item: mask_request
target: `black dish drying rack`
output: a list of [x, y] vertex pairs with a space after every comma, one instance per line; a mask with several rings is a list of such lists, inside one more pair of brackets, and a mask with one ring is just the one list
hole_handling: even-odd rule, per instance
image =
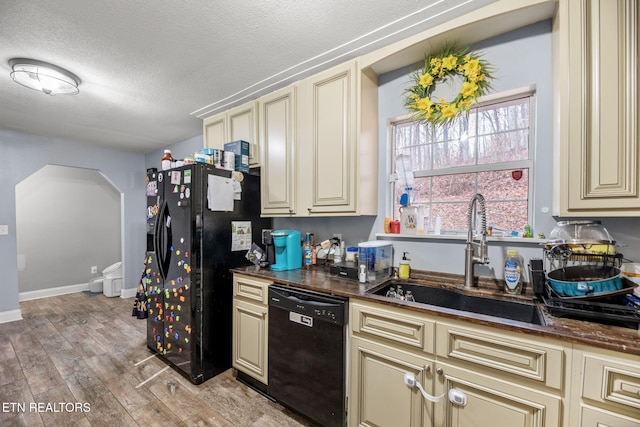
[[[627, 294], [631, 293], [636, 284], [623, 277], [624, 288], [620, 291], [599, 295], [591, 295], [587, 297], [561, 297], [550, 287], [547, 278], [543, 259], [531, 258], [529, 265], [530, 275], [533, 291], [548, 310], [551, 315], [558, 317], [568, 317], [632, 328], [637, 328], [640, 323], [640, 306], [627, 306]], [[620, 267], [623, 259], [622, 254], [572, 254], [568, 252], [561, 256], [562, 251], [554, 247], [553, 250], [545, 249], [545, 255], [548, 265], [554, 265], [554, 261], [561, 264], [561, 269], [569, 264], [596, 264], [605, 267]]]
[[622, 295], [608, 296], [596, 299], [581, 300], [575, 299], [567, 299], [558, 297], [548, 285], [546, 285], [547, 289], [546, 294], [540, 294], [539, 297], [551, 314], [557, 317], [572, 317], [590, 320], [603, 323], [609, 323], [631, 328], [637, 328], [640, 323], [640, 307], [635, 307], [627, 306], [624, 302], [626, 295]]

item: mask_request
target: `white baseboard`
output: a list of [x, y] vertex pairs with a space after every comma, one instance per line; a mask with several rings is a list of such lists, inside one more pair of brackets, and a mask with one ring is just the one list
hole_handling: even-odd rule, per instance
[[16, 310], [11, 310], [0, 312], [0, 324], [15, 321], [22, 320], [21, 311], [20, 309], [14, 309]]
[[81, 284], [71, 285], [39, 290], [23, 292], [19, 292], [19, 301], [24, 301], [37, 299], [79, 292], [84, 291], [88, 289], [88, 283], [83, 283]]
[[135, 288], [131, 288], [121, 289], [121, 292], [120, 297], [123, 298], [131, 298], [136, 296], [137, 294], [137, 287]]

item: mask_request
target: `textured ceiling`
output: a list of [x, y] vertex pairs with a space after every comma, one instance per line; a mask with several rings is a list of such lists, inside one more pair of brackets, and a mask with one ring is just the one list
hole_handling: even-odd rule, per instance
[[[272, 0], [254, 1], [232, 0], [109, 0], [0, 0], [0, 129], [48, 136], [144, 153], [202, 134], [201, 119], [313, 73], [411, 35], [495, 1], [491, 0]], [[25, 57], [53, 63], [71, 71], [81, 78], [80, 93], [75, 96], [48, 96], [15, 84], [11, 79], [8, 61], [16, 57]]]

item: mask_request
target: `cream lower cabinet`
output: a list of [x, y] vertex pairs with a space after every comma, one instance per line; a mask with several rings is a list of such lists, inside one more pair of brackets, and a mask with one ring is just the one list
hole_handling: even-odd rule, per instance
[[432, 393], [433, 383], [433, 358], [428, 356], [433, 350], [434, 322], [412, 315], [406, 311], [383, 305], [361, 301], [355, 302], [351, 301], [350, 308], [351, 334], [350, 339], [350, 373], [349, 406], [348, 413], [350, 426], [421, 426], [430, 425], [434, 405], [424, 399], [417, 387], [411, 388], [404, 383], [405, 374], [412, 374], [421, 384], [427, 393]]
[[241, 275], [235, 273], [233, 283], [232, 349], [232, 366], [266, 385], [268, 380], [268, 287], [272, 282]]
[[[512, 427], [521, 426], [563, 426], [568, 419], [562, 411], [566, 386], [566, 376], [567, 352], [561, 342], [539, 338], [529, 340], [524, 334], [444, 319], [436, 324], [436, 394], [445, 394], [448, 398], [435, 407], [434, 421], [437, 426], [457, 427], [479, 425]], [[453, 394], [466, 401], [461, 403], [450, 395]]]
[[[436, 395], [445, 394], [446, 398], [440, 403], [435, 405], [434, 426], [461, 427], [482, 426], [501, 427], [562, 426], [562, 404], [560, 398], [532, 388], [519, 386], [516, 382], [504, 379], [499, 375], [478, 374], [474, 369], [437, 362], [436, 367]], [[465, 401], [459, 403], [449, 396], [451, 392]]]
[[[565, 409], [566, 403], [568, 351], [558, 341], [539, 339], [527, 339], [524, 334], [475, 325], [427, 315], [396, 307], [364, 301], [352, 301], [350, 307], [351, 328], [349, 422], [351, 426], [452, 426], [460, 427], [493, 426], [501, 427], [568, 426], [569, 416]], [[404, 383], [405, 373], [412, 374], [435, 402], [425, 399], [417, 387], [411, 388]]]
[[404, 382], [405, 373], [410, 373], [425, 387], [431, 388], [432, 380], [433, 361], [417, 353], [398, 350], [374, 340], [353, 338], [351, 343], [352, 377], [350, 407], [349, 411], [350, 425], [359, 426], [418, 426], [429, 425], [433, 409], [433, 404], [424, 400], [417, 388], [409, 388]]
[[575, 346], [573, 357], [572, 394], [571, 414], [572, 425], [582, 427], [606, 426], [611, 427], [623, 427], [640, 426], [640, 357], [603, 350], [580, 346]]
[[640, 6], [637, 0], [560, 0], [554, 22], [554, 61], [557, 102], [555, 138], [560, 158], [556, 170], [559, 174], [559, 184], [556, 205], [561, 216], [640, 216], [640, 87], [638, 77], [640, 71], [638, 59], [640, 47]]

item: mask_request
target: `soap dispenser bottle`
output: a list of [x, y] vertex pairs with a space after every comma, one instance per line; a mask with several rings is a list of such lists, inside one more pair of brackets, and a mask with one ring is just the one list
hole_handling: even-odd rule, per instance
[[400, 279], [409, 279], [410, 275], [410, 261], [406, 256], [407, 252], [403, 252], [403, 257], [401, 261], [399, 263], [399, 270], [398, 275]]

